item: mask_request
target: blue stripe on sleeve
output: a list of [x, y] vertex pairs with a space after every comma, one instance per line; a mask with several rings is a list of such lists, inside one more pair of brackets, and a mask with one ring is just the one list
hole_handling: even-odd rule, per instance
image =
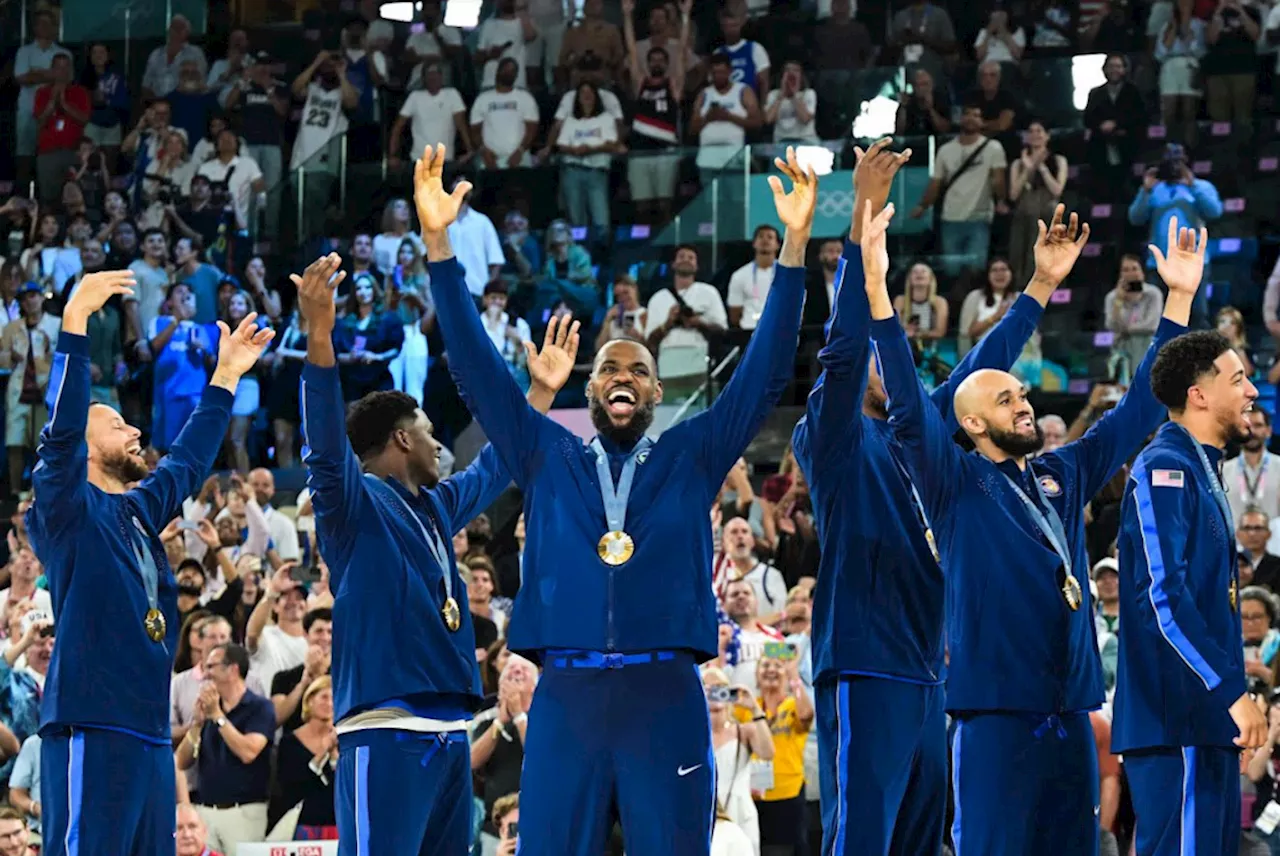
[[1182, 747], [1183, 768], [1182, 799], [1180, 823], [1180, 831], [1179, 856], [1196, 856], [1196, 827], [1195, 794], [1197, 763], [1195, 747]]
[[1201, 679], [1208, 691], [1214, 690], [1221, 682], [1221, 678], [1195, 648], [1175, 621], [1165, 588], [1166, 572], [1151, 495], [1151, 490], [1145, 463], [1140, 458], [1134, 465], [1132, 476], [1135, 483], [1134, 497], [1149, 577], [1149, 600], [1156, 615], [1160, 632], [1190, 669]]
[[354, 783], [355, 793], [356, 837], [356, 856], [371, 856], [370, 843], [370, 822], [368, 789], [369, 785], [369, 746], [360, 746], [355, 749], [356, 754]]
[[64, 841], [64, 851], [67, 856], [78, 856], [80, 843], [80, 829], [84, 784], [83, 777], [84, 771], [85, 735], [81, 732], [73, 732], [70, 737], [68, 749], [68, 823]]

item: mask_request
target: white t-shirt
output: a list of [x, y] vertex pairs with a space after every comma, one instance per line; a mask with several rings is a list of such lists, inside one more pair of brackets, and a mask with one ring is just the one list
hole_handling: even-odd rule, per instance
[[263, 177], [258, 164], [248, 155], [237, 155], [229, 162], [224, 164], [221, 160], [215, 158], [202, 164], [197, 171], [197, 175], [203, 175], [213, 183], [228, 182], [228, 189], [239, 227], [247, 229], [252, 191], [252, 184]]
[[995, 139], [986, 145], [971, 166], [963, 173], [957, 172], [976, 148], [985, 144], [985, 138], [980, 137], [971, 144], [962, 145], [957, 137], [937, 149], [932, 177], [944, 182], [955, 176], [942, 202], [942, 220], [948, 222], [991, 222], [994, 216], [994, 203], [990, 177], [993, 170], [1006, 170], [1007, 162], [1003, 147]]
[[780, 571], [776, 568], [763, 562], [757, 562], [755, 566], [741, 578], [752, 585], [756, 599], [758, 612], [762, 616], [768, 616], [782, 611], [786, 604], [787, 590], [785, 581]]
[[[15, 55], [13, 73], [16, 78], [33, 71], [50, 69], [55, 56], [64, 55], [71, 59], [71, 51], [56, 43], [51, 43], [47, 49], [41, 49], [38, 43], [33, 41], [19, 48]], [[40, 86], [40, 84], [22, 86], [17, 103], [16, 114], [34, 122], [35, 95]]]
[[398, 115], [410, 119], [412, 135], [411, 158], [418, 158], [426, 146], [443, 143], [450, 154], [454, 154], [457, 131], [454, 116], [463, 113], [465, 121], [466, 106], [458, 89], [446, 86], [433, 95], [425, 90], [410, 92]]
[[[747, 134], [743, 127], [730, 121], [717, 120], [705, 122], [699, 134], [699, 150], [696, 159], [697, 166], [704, 169], [718, 169], [726, 166], [743, 151]], [[707, 115], [714, 106], [720, 106], [733, 116], [746, 117], [747, 111], [743, 101], [747, 83], [731, 83], [726, 92], [720, 92], [713, 86], [707, 86], [702, 92], [701, 115]]]
[[765, 269], [758, 268], [754, 260], [739, 268], [732, 274], [728, 286], [727, 306], [732, 307], [741, 307], [743, 311], [739, 327], [744, 330], [754, 330], [761, 314], [776, 273], [777, 264]]
[[[444, 46], [459, 47], [463, 46], [463, 37], [461, 31], [453, 27], [439, 26], [434, 34], [425, 30], [410, 35], [405, 44], [406, 50], [411, 50], [420, 58], [436, 56], [441, 58], [443, 74], [447, 83], [451, 83], [451, 65], [444, 57]], [[422, 86], [423, 69], [420, 61], [411, 72], [408, 85], [411, 90]]]
[[[521, 341], [531, 340], [531, 331], [525, 319], [517, 318], [512, 322], [510, 315], [504, 311], [495, 319], [486, 311], [481, 314], [482, 324], [492, 344], [508, 363], [514, 363], [519, 354], [523, 351], [523, 346], [512, 341], [508, 336], [508, 330], [513, 326]], [[492, 619], [499, 627], [499, 635], [503, 625], [499, 622], [505, 618], [496, 608], [492, 613]]]
[[758, 687], [756, 674], [759, 661], [764, 657], [766, 643], [783, 641], [783, 637], [777, 632], [767, 633], [762, 631], [742, 629], [739, 634], [739, 652], [738, 663], [731, 668], [730, 683], [734, 685], [741, 685], [750, 689], [753, 696], [758, 695]]
[[313, 82], [308, 86], [307, 94], [291, 159], [290, 170], [296, 170], [306, 164], [308, 171], [336, 171], [338, 165], [323, 163], [323, 156], [316, 157], [331, 140], [347, 132], [348, 120], [342, 105], [342, 91], [340, 86], [328, 91], [318, 83]]
[[715, 822], [710, 852], [711, 856], [754, 856], [754, 847], [751, 840], [741, 828], [731, 821], [719, 819]]
[[[53, 609], [50, 593], [46, 589], [36, 588], [31, 598], [34, 608], [45, 612], [52, 617]], [[6, 588], [0, 591], [0, 612], [7, 612], [10, 605], [10, 588]]]
[[494, 89], [488, 89], [478, 95], [471, 109], [470, 125], [481, 125], [480, 136], [484, 146], [491, 150], [501, 162], [515, 151], [523, 141], [526, 130], [526, 122], [539, 122], [539, 111], [535, 99], [525, 90], [517, 88], [503, 94]]
[[485, 63], [482, 80], [482, 88], [489, 88], [495, 86], [497, 68], [502, 59], [509, 58], [515, 60], [518, 64], [516, 87], [524, 87], [526, 82], [525, 62], [527, 54], [522, 24], [518, 18], [507, 19], [491, 18], [480, 25], [477, 48], [482, 50], [510, 43], [501, 55]]
[[475, 296], [480, 297], [489, 279], [489, 265], [504, 265], [506, 260], [497, 231], [491, 220], [484, 214], [467, 207], [447, 229], [449, 239], [459, 263], [464, 266], [468, 289]]
[[[619, 99], [612, 91], [600, 88], [598, 92], [603, 113], [608, 115], [616, 121], [622, 121], [625, 116]], [[564, 122], [572, 117], [576, 90], [570, 90], [563, 95], [557, 106], [554, 117], [555, 121]]]
[[[685, 377], [702, 371], [688, 371], [696, 362], [699, 353], [704, 359], [708, 351], [708, 341], [701, 331], [682, 327], [673, 327], [659, 345], [658, 366], [660, 377]], [[718, 290], [710, 284], [696, 281], [680, 293], [681, 297], [690, 308], [709, 322], [727, 328], [727, 312]], [[664, 288], [653, 295], [646, 309], [647, 314], [645, 336], [650, 336], [665, 323], [676, 302], [670, 288]]]
[[791, 98], [784, 99], [780, 89], [772, 89], [766, 98], [765, 111], [771, 110], [775, 104], [781, 102], [774, 127], [773, 136], [774, 142], [799, 141], [815, 143], [819, 142], [815, 124], [816, 120], [816, 92], [809, 87], [798, 93], [811, 117], [807, 123], [802, 123], [798, 120], [796, 107]]
[[[974, 43], [975, 50], [985, 44], [989, 44], [985, 60], [1004, 63], [1013, 63], [1017, 61], [1004, 41], [1000, 39], [991, 38], [989, 31], [984, 27], [979, 33]], [[1025, 48], [1026, 40], [1024, 30], [1020, 26], [1010, 34], [1014, 43], [1020, 48]]]
[[285, 514], [270, 506], [262, 509], [267, 522], [269, 536], [279, 557], [284, 561], [293, 561], [299, 559], [300, 551], [295, 523]]
[[277, 673], [304, 664], [308, 646], [305, 636], [291, 636], [285, 633], [276, 624], [269, 624], [264, 627], [258, 642], [258, 647], [251, 659], [251, 671], [263, 687], [270, 688], [274, 677]]
[[[594, 147], [617, 141], [617, 120], [603, 111], [595, 116], [584, 118], [569, 118], [563, 123], [557, 142], [561, 146], [575, 146], [582, 145]], [[607, 151], [583, 156], [575, 155], [563, 155], [563, 162], [599, 170], [609, 170], [613, 155]]]

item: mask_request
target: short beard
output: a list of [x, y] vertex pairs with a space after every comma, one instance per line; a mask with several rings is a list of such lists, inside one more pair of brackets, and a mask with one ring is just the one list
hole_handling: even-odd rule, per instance
[[100, 464], [100, 468], [103, 473], [119, 481], [123, 484], [129, 484], [141, 481], [151, 474], [145, 464], [136, 460], [125, 452], [120, 452], [104, 457]]
[[594, 426], [598, 432], [623, 449], [631, 449], [645, 434], [652, 424], [654, 413], [654, 406], [652, 402], [637, 404], [629, 421], [624, 425], [616, 425], [610, 420], [606, 406], [598, 398], [593, 397], [589, 399], [589, 412]]
[[1026, 437], [1015, 432], [1010, 432], [989, 428], [987, 436], [996, 447], [1007, 454], [1016, 457], [1024, 457], [1033, 455], [1041, 450], [1044, 444], [1044, 433], [1039, 425], [1035, 423], [1035, 432], [1034, 437]]
[[1265, 447], [1265, 443], [1250, 430], [1243, 429], [1232, 420], [1223, 425], [1225, 445], [1241, 445], [1250, 452], [1262, 451]]

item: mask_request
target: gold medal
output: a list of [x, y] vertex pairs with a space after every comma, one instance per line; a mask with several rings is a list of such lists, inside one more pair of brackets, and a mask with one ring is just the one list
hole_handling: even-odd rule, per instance
[[635, 545], [633, 539], [625, 532], [616, 530], [605, 533], [600, 539], [597, 546], [597, 551], [601, 560], [610, 566], [620, 566], [629, 561], [635, 552]]
[[152, 608], [147, 611], [144, 620], [144, 628], [149, 638], [152, 642], [159, 643], [165, 638], [167, 627], [167, 623], [165, 617], [158, 609]]
[[445, 602], [441, 610], [441, 615], [447, 629], [451, 632], [457, 632], [461, 625], [461, 615], [459, 606], [456, 600], [452, 597], [448, 597]]
[[925, 537], [929, 548], [936, 562], [940, 563], [940, 556], [932, 530], [929, 527], [925, 532]]
[[1228, 590], [1229, 602], [1232, 611], [1234, 612], [1238, 611], [1238, 582], [1234, 577], [1230, 582]]
[[1065, 601], [1068, 607], [1071, 611], [1078, 611], [1082, 604], [1083, 600], [1083, 595], [1081, 586], [1073, 574], [1067, 573], [1062, 588], [1062, 592]]

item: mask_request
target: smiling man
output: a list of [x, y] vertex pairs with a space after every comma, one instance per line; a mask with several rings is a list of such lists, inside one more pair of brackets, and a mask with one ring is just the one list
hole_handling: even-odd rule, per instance
[[181, 501], [200, 490], [225, 435], [238, 379], [254, 365], [273, 333], [258, 330], [250, 313], [233, 334], [222, 321], [218, 364], [201, 402], [153, 473], [141, 454], [140, 433], [108, 405], [91, 404], [88, 319], [112, 297], [132, 298], [135, 279], [130, 271], [87, 274], [65, 308], [48, 394], [49, 423], [44, 427], [33, 477], [35, 500], [25, 519], [32, 544], [45, 569], [60, 634], [45, 683], [41, 722], [42, 816], [46, 852], [52, 856], [145, 856], [173, 847], [175, 788], [169, 721], [169, 687], [178, 640], [177, 584], [158, 533], [181, 512]]
[[[1103, 679], [1088, 584], [1084, 528], [1084, 506], [1140, 446], [1165, 415], [1148, 382], [1157, 347], [1184, 331], [1203, 271], [1204, 233], [1197, 252], [1195, 233], [1169, 236], [1169, 259], [1160, 256], [1160, 273], [1170, 292], [1161, 326], [1125, 397], [1079, 440], [1034, 458], [1044, 440], [1023, 385], [1006, 371], [975, 371], [957, 387], [954, 414], [977, 451], [967, 455], [952, 441], [952, 429], [919, 384], [910, 347], [884, 284], [888, 262], [884, 233], [892, 214], [891, 205], [873, 222], [864, 222], [861, 245], [873, 327], [872, 337], [881, 365], [890, 423], [932, 529], [948, 579], [946, 624], [950, 657], [946, 704], [956, 723], [952, 762], [956, 807], [952, 836], [957, 856], [1020, 856], [1027, 853], [1097, 854], [1099, 843], [1099, 772], [1089, 712], [1103, 704]], [[1053, 224], [1053, 240], [1073, 240], [1082, 250], [1088, 234], [1072, 215], [1069, 225]]]
[[1246, 689], [1238, 567], [1232, 514], [1219, 473], [1226, 446], [1249, 438], [1251, 411], [1258, 394], [1233, 346], [1215, 330], [1179, 336], [1161, 349], [1150, 372], [1155, 396], [1168, 408], [1170, 419], [1136, 460], [1125, 490], [1118, 542], [1122, 612], [1112, 753], [1123, 754], [1137, 819], [1136, 856], [1179, 856], [1186, 853], [1237, 854], [1240, 840], [1239, 750], [1259, 747], [1267, 735], [1267, 721]]
[[731, 380], [708, 410], [667, 429], [656, 442], [646, 436], [663, 391], [650, 351], [634, 340], [609, 341], [596, 357], [588, 387], [590, 414], [597, 434], [589, 445], [528, 407], [486, 334], [447, 236], [470, 184], [445, 193], [441, 180], [445, 151], [426, 151], [415, 172], [415, 197], [431, 267], [431, 281], [438, 317], [462, 395], [524, 493], [527, 530], [524, 577], [511, 622], [510, 649], [544, 665], [527, 734], [522, 788], [521, 856], [599, 853], [618, 811], [629, 856], [706, 856], [715, 815], [714, 760], [706, 700], [696, 664], [717, 656], [716, 608], [711, 586], [712, 540], [707, 514], [727, 474], [791, 380], [804, 292], [804, 255], [816, 203], [817, 179], [798, 168], [791, 151], [782, 167], [796, 187], [785, 195], [779, 178], [770, 176], [779, 217], [788, 226], [780, 266], [753, 338]]
[[[440, 856], [466, 856], [470, 839], [471, 783], [466, 726], [482, 700], [473, 623], [450, 537], [497, 498], [511, 478], [491, 445], [465, 471], [441, 481], [438, 460], [441, 448], [430, 421], [411, 396], [401, 392], [373, 392], [361, 398], [346, 413], [331, 334], [336, 321], [335, 291], [342, 280], [341, 259], [331, 254], [310, 265], [302, 276], [293, 276], [310, 333], [303, 373], [303, 426], [310, 445], [305, 457], [320, 549], [330, 568], [330, 589], [335, 592], [331, 668], [340, 756], [335, 793], [340, 856], [431, 853]], [[545, 413], [568, 377], [576, 356], [578, 324], [550, 325], [541, 355], [528, 342], [531, 407]], [[369, 668], [368, 652], [379, 651], [379, 668]]]

